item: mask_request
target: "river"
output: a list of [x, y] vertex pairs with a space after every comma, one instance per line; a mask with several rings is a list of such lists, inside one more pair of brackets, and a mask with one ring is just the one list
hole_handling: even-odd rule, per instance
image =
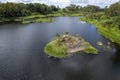
[[[114, 47], [105, 48], [108, 46], [108, 42], [109, 40], [105, 38], [97, 32], [96, 28], [92, 25], [78, 20], [80, 18], [78, 17], [56, 17], [54, 18], [55, 22], [49, 23], [41, 23], [21, 24], [16, 23], [12, 24], [8, 24], [0, 25], [0, 80], [120, 80], [120, 47], [112, 46]], [[79, 34], [79, 35], [99, 50], [99, 54], [97, 55], [78, 53], [72, 56], [66, 58], [60, 59], [50, 58], [44, 53], [44, 49], [45, 45], [49, 42], [55, 37], [57, 33], [66, 33], [64, 32], [68, 32], [73, 35]], [[104, 45], [98, 47], [97, 42], [102, 40], [103, 44]]]

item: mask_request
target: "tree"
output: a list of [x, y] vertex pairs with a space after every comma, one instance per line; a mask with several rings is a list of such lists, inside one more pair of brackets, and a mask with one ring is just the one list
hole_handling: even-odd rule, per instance
[[113, 16], [120, 16], [120, 3], [118, 2], [113, 4], [107, 9], [106, 14], [106, 15]]
[[78, 13], [80, 10], [81, 6], [74, 4], [70, 4], [70, 5], [64, 8], [63, 11], [70, 13]]
[[93, 13], [101, 11], [101, 8], [97, 6], [93, 5], [90, 5], [83, 7], [83, 11], [88, 12], [92, 12]]

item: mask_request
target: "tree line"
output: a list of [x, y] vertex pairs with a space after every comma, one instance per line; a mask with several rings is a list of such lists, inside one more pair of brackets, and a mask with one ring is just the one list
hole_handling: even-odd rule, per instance
[[98, 6], [92, 5], [88, 5], [83, 7], [79, 5], [71, 4], [70, 5], [64, 8], [63, 11], [69, 13], [75, 13], [86, 12], [93, 13], [101, 11], [103, 11], [103, 9]]
[[88, 5], [83, 7], [79, 5], [71, 4], [68, 6], [64, 8], [59, 8], [59, 6], [50, 5], [50, 6], [45, 4], [35, 3], [23, 4], [25, 3], [0, 3], [0, 19], [5, 18], [14, 18], [24, 16], [26, 16], [40, 14], [44, 15], [48, 14], [57, 13], [65, 13], [70, 14], [79, 13], [77, 14], [82, 13], [94, 13], [101, 12], [105, 12], [106, 15], [111, 16], [120, 16], [120, 3], [118, 2], [114, 4], [112, 4], [108, 9], [107, 7], [103, 8], [101, 8], [98, 6], [92, 5]]
[[26, 4], [22, 3], [0, 3], [0, 18], [15, 18], [16, 17], [27, 16], [35, 14], [45, 14], [43, 15], [50, 13], [55, 12], [53, 11], [58, 11], [59, 9], [60, 8], [53, 5], [49, 6], [45, 4], [35, 3]]
[[103, 9], [103, 11], [98, 12], [90, 14], [92, 13], [90, 13], [84, 16], [87, 17], [85, 18], [92, 20], [96, 20], [100, 22], [101, 22], [102, 26], [107, 26], [109, 28], [113, 28], [113, 27], [118, 29], [119, 31], [120, 29], [120, 3], [118, 2], [115, 3], [111, 5], [109, 5], [111, 6], [107, 8], [107, 7]]

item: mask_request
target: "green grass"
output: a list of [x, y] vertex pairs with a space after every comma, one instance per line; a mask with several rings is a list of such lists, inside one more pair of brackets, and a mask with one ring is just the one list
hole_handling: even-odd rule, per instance
[[98, 50], [92, 46], [87, 42], [84, 42], [85, 48], [84, 52], [88, 53], [97, 54], [98, 52]]
[[36, 19], [32, 21], [34, 22], [52, 22], [53, 20], [49, 18], [39, 18], [41, 19]]
[[29, 21], [22, 21], [22, 24], [29, 24], [31, 22]]
[[53, 17], [66, 16], [72, 16], [70, 17], [78, 16], [82, 16], [84, 14], [78, 13], [55, 13], [51, 14], [48, 14], [45, 16], [49, 17]]
[[35, 23], [42, 22], [52, 22], [54, 21], [50, 18], [41, 18], [37, 19], [32, 20], [34, 21], [27, 20], [23, 20], [22, 23], [23, 24]]
[[62, 14], [60, 13], [57, 13], [53, 14], [48, 14], [45, 16], [50, 17], [55, 17], [62, 16]]
[[[52, 22], [54, 21], [50, 18], [52, 17], [65, 16], [80, 16], [81, 14], [76, 13], [76, 14], [62, 13], [53, 13], [45, 15], [39, 14], [36, 15], [34, 14], [30, 16], [18, 17], [14, 19], [12, 19], [12, 20], [7, 18], [3, 19], [0, 20], [1, 24], [3, 22], [10, 21], [21, 22], [19, 23], [26, 24], [38, 22]], [[32, 21], [29, 20], [34, 20]]]
[[37, 23], [40, 22], [52, 22], [54, 21], [50, 18], [46, 18], [48, 17], [45, 15], [34, 15], [30, 16], [20, 17], [22, 24]]
[[39, 18], [43, 18], [47, 16], [44, 15], [31, 15], [31, 16], [19, 17], [22, 19], [28, 19]]
[[[112, 25], [110, 25], [108, 26], [106, 22], [105, 24], [106, 20], [107, 19], [99, 21], [94, 19], [88, 19], [84, 17], [82, 18], [80, 18], [80, 20], [85, 21], [94, 25], [95, 25], [99, 33], [103, 35], [103, 36], [107, 38], [113, 42], [120, 44], [120, 30]], [[115, 22], [114, 23], [115, 25]]]
[[73, 15], [73, 17], [76, 16], [81, 16], [83, 14], [80, 14], [76, 13], [75, 15], [75, 13], [73, 14], [68, 15], [72, 17]]
[[44, 50], [46, 54], [52, 56], [61, 58], [66, 56], [66, 49], [65, 45], [60, 42], [59, 39], [60, 38], [55, 38], [55, 39], [47, 44]]

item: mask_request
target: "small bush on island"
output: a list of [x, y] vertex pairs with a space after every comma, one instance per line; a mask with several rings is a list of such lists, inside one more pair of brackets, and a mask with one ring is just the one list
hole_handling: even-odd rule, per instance
[[87, 42], [85, 41], [80, 37], [79, 38], [77, 34], [77, 36], [73, 36], [68, 33], [63, 35], [61, 34], [60, 33], [58, 37], [58, 33], [56, 37], [57, 38], [55, 38], [50, 42], [46, 45], [44, 50], [47, 55], [56, 57], [60, 58], [65, 57], [72, 54], [77, 52], [81, 52], [81, 51], [86, 53], [97, 54], [98, 52], [98, 50], [92, 46]]

